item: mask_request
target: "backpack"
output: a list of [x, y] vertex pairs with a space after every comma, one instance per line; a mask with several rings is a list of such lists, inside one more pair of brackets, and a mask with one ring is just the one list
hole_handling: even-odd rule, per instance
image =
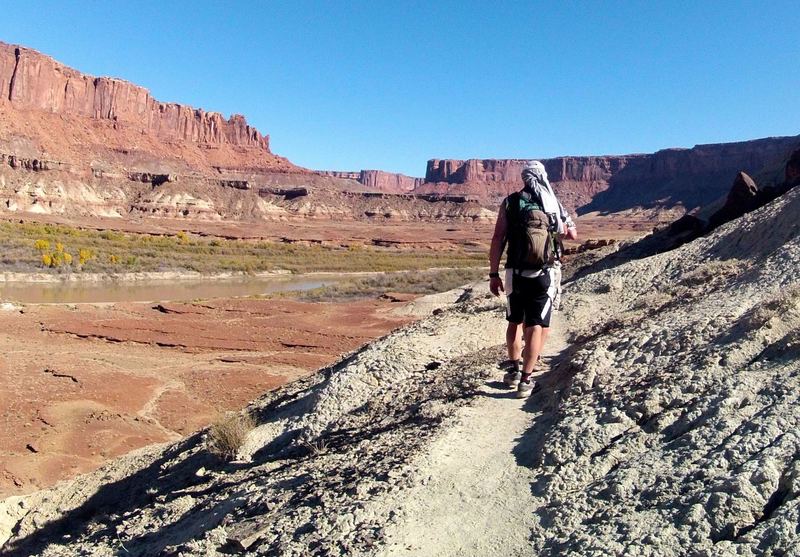
[[557, 258], [556, 244], [554, 239], [555, 221], [554, 217], [544, 212], [541, 201], [529, 192], [523, 191], [512, 194], [508, 199], [507, 210], [509, 252], [508, 250], [507, 266], [519, 270], [538, 270], [552, 266]]

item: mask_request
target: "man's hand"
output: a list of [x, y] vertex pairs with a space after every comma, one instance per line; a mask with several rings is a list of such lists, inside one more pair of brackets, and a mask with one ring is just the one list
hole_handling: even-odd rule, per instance
[[489, 285], [490, 290], [493, 295], [498, 296], [500, 292], [504, 292], [504, 286], [502, 280], [498, 277], [491, 277]]
[[499, 263], [505, 246], [507, 225], [505, 211], [505, 201], [499, 211], [491, 243], [489, 258], [490, 278], [490, 290], [494, 296], [499, 296], [500, 291], [504, 291], [504, 285], [498, 274]]
[[567, 239], [573, 240], [577, 240], [578, 238], [577, 230], [575, 226], [568, 227], [564, 235]]

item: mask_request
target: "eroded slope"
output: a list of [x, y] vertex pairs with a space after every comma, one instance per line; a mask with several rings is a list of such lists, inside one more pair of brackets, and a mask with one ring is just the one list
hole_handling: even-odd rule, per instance
[[[12, 554], [113, 555], [124, 549], [132, 554], [213, 555], [232, 550], [271, 555], [375, 554], [384, 544], [400, 554], [457, 555], [465, 548], [462, 524], [474, 524], [486, 534], [474, 539], [508, 540], [490, 550], [496, 554], [788, 555], [797, 545], [800, 440], [797, 433], [800, 296], [796, 276], [800, 254], [800, 191], [795, 191], [679, 249], [587, 276], [568, 286], [564, 327], [568, 343], [542, 378], [543, 389], [521, 407], [530, 420], [508, 420], [509, 428], [493, 427], [505, 456], [487, 448], [485, 427], [509, 416], [494, 364], [502, 355], [502, 311], [499, 302], [477, 290], [443, 301], [444, 309], [369, 346], [320, 374], [264, 397], [252, 405], [259, 422], [237, 464], [221, 465], [204, 451], [201, 434], [179, 444], [134, 455], [102, 471], [21, 502], [5, 502], [6, 521], [13, 524]], [[486, 518], [490, 508], [513, 508], [528, 536], [503, 536], [507, 523]], [[484, 483], [491, 478], [520, 479], [531, 478], [523, 490], [502, 490], [494, 499]], [[450, 510], [462, 520], [440, 520], [442, 486], [451, 486], [459, 504]], [[415, 547], [397, 545], [421, 525], [430, 525]], [[442, 449], [454, 433], [471, 451]], [[507, 474], [480, 473], [503, 465]], [[455, 454], [470, 462], [447, 461]]]

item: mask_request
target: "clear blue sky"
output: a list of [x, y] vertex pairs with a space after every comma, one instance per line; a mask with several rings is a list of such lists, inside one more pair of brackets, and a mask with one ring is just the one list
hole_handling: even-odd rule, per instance
[[0, 40], [29, 46], [87, 73], [120, 77], [147, 87], [158, 100], [180, 102], [227, 114], [240, 113], [271, 139], [273, 151], [303, 166], [320, 169], [377, 168], [422, 176], [428, 158], [525, 158], [564, 155], [648, 152], [667, 147], [800, 133], [800, 7], [793, 1], [521, 2], [304, 1], [279, 2], [18, 2], [6, 7], [0, 20]]

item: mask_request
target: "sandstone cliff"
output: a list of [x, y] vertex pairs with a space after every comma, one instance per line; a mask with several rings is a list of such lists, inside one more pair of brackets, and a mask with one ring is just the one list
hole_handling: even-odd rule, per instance
[[[142, 87], [117, 78], [90, 76], [68, 67], [45, 55], [25, 47], [0, 43], [0, 152], [21, 159], [44, 160], [73, 175], [100, 177], [107, 174], [134, 172], [157, 174], [212, 175], [232, 169], [244, 169], [285, 172], [306, 172], [283, 158], [272, 154], [269, 148], [269, 138], [248, 124], [243, 116], [236, 114], [227, 119], [220, 114], [180, 104], [157, 101]], [[49, 174], [51, 182], [57, 178]]]
[[[221, 114], [155, 100], [146, 89], [119, 79], [87, 76], [35, 51], [22, 47], [0, 43], [0, 211], [80, 217], [145, 215], [218, 220], [224, 219], [283, 218], [287, 212], [258, 197], [260, 191], [306, 188], [306, 203], [294, 203], [287, 213], [302, 218], [329, 218], [346, 215], [391, 215], [396, 218], [444, 215], [465, 218], [462, 198], [492, 205], [522, 185], [519, 176], [524, 160], [430, 160], [425, 180], [378, 170], [311, 173], [270, 152], [268, 139], [236, 114], [226, 120]], [[757, 177], [759, 170], [781, 159], [800, 142], [800, 136], [666, 150], [646, 155], [563, 157], [543, 160], [563, 204], [582, 213], [647, 209], [643, 218], [664, 218], [665, 211], [680, 213], [725, 195], [729, 182], [740, 170]], [[342, 207], [349, 198], [338, 195], [351, 190], [421, 195], [426, 204], [411, 208], [406, 198], [398, 208], [389, 197], [379, 206], [353, 210]], [[460, 204], [440, 211], [431, 204], [444, 197]], [[167, 183], [169, 188], [149, 192]], [[304, 176], [300, 183], [291, 176]], [[470, 216], [479, 215], [470, 207]]]
[[413, 190], [423, 183], [423, 179], [406, 176], [402, 174], [390, 173], [378, 170], [361, 170], [359, 182], [367, 186], [382, 191], [399, 193], [404, 192], [409, 192]]
[[379, 170], [362, 170], [359, 172], [337, 171], [318, 171], [317, 173], [321, 175], [353, 180], [371, 189], [377, 190], [389, 193], [405, 193], [413, 191], [424, 183], [424, 179], [407, 176], [403, 174], [386, 172]]
[[180, 104], [159, 102], [144, 88], [120, 79], [86, 75], [63, 65], [51, 58], [33, 50], [0, 42], [0, 93], [16, 109], [41, 110], [57, 114], [74, 115], [129, 124], [145, 132], [152, 133], [161, 138], [211, 144], [225, 143], [259, 148], [269, 152], [269, 139], [247, 124], [244, 116], [234, 115], [227, 119], [217, 112], [208, 112]]
[[[710, 202], [725, 194], [733, 177], [740, 171], [753, 174], [783, 159], [787, 153], [800, 144], [800, 135], [732, 143], [700, 145], [690, 149], [666, 149], [656, 153], [616, 156], [560, 157], [543, 160], [552, 184], [565, 205], [582, 213], [595, 211], [614, 212], [637, 207], [648, 209], [680, 206], [687, 210]], [[520, 173], [526, 162], [520, 159], [448, 160], [433, 159], [428, 162], [423, 190], [475, 194], [493, 203], [522, 186]]]
[[268, 139], [237, 114], [225, 119], [221, 114], [154, 99], [145, 88], [119, 79], [86, 75], [29, 48], [0, 43], [0, 211], [30, 215], [56, 216], [84, 223], [98, 217], [126, 219], [146, 216], [210, 221], [237, 220], [331, 219], [456, 220], [486, 217], [475, 203], [466, 204], [455, 198], [437, 206], [437, 198], [367, 198], [350, 193], [382, 192], [404, 194], [420, 183], [419, 179], [370, 169], [355, 173], [311, 173], [270, 152]]

